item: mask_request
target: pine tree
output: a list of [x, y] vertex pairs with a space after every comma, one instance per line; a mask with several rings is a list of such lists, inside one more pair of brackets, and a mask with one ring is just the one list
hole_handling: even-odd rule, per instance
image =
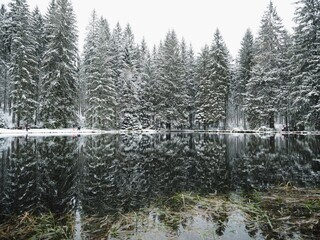
[[181, 106], [180, 105], [182, 119], [180, 120], [180, 124], [182, 128], [193, 128], [194, 102], [194, 79], [194, 59], [193, 52], [192, 48], [188, 49], [183, 38], [180, 45], [181, 53], [181, 75], [180, 86], [181, 86], [180, 90]]
[[279, 110], [279, 91], [281, 84], [280, 76], [281, 76], [284, 48], [284, 41], [286, 34], [281, 20], [278, 15], [271, 1], [267, 10], [262, 17], [260, 29], [256, 42], [254, 60], [254, 65], [252, 69], [251, 77], [247, 84], [247, 115], [251, 127], [255, 127], [261, 124], [268, 124], [270, 128], [274, 128], [275, 118]]
[[[90, 56], [91, 61], [89, 65], [88, 76], [88, 82], [86, 82], [87, 90], [86, 96], [87, 102], [86, 118], [88, 127], [94, 127], [102, 129], [112, 129], [115, 125], [115, 85], [112, 76], [110, 46], [110, 32], [108, 22], [101, 17], [96, 26], [97, 31], [96, 40], [93, 44], [93, 50]], [[92, 31], [93, 38], [95, 35]], [[94, 20], [94, 13], [93, 18]]]
[[[87, 84], [94, 82], [94, 60], [95, 56], [94, 54], [96, 47], [98, 35], [98, 18], [95, 10], [93, 10], [91, 14], [91, 18], [90, 18], [84, 43], [83, 52], [81, 58], [79, 92], [80, 104], [81, 112], [85, 113], [91, 108], [88, 104], [88, 99], [89, 99], [88, 95], [90, 95]], [[86, 125], [92, 126], [94, 122], [90, 120], [87, 115]]]
[[160, 41], [160, 43], [158, 47], [154, 46], [151, 54], [151, 68], [153, 75], [153, 81], [151, 82], [150, 91], [150, 100], [152, 104], [153, 110], [153, 114], [152, 119], [154, 127], [158, 129], [162, 127], [163, 116], [161, 114], [162, 105], [160, 104], [163, 98], [161, 90], [163, 86], [161, 85], [160, 76], [161, 72], [159, 66], [160, 66], [160, 62], [161, 50], [163, 47], [162, 41]]
[[219, 125], [223, 123], [223, 127], [226, 127], [226, 121], [227, 105], [229, 85], [230, 77], [229, 54], [219, 30], [217, 29], [214, 35], [214, 39], [210, 51], [207, 47], [203, 49], [202, 54], [198, 62], [197, 72], [199, 85], [197, 100], [198, 104], [197, 121], [203, 125], [204, 129], [210, 126], [218, 127]]
[[179, 43], [175, 31], [169, 31], [164, 42], [163, 46], [159, 46], [159, 60], [158, 64], [159, 72], [159, 84], [158, 82], [159, 89], [158, 100], [159, 108], [158, 115], [159, 121], [161, 125], [166, 124], [166, 129], [171, 129], [172, 126], [176, 127], [180, 127], [186, 122], [185, 109], [183, 98], [185, 94], [185, 89], [183, 89], [182, 79], [182, 75], [181, 52]]
[[77, 89], [77, 64], [78, 60], [77, 45], [77, 40], [76, 21], [73, 9], [69, 0], [59, 0], [55, 3], [53, 0], [49, 8], [49, 11], [46, 17], [46, 24], [47, 42], [43, 62], [43, 66], [42, 70], [44, 74], [42, 80], [41, 108], [40, 113], [41, 119], [45, 127], [69, 127], [75, 124], [77, 120], [76, 117], [76, 103], [78, 90]]
[[305, 125], [318, 130], [320, 129], [320, 49], [320, 4], [319, 0], [301, 0], [297, 2], [297, 6], [295, 14], [295, 21], [297, 25], [295, 28], [294, 36], [293, 57], [291, 62], [293, 79], [292, 89], [293, 89], [290, 97], [292, 104], [292, 124], [300, 126], [303, 129]]
[[120, 74], [119, 79], [119, 91], [120, 95], [119, 98], [120, 128], [125, 129], [140, 129], [141, 125], [139, 121], [138, 110], [139, 99], [138, 92], [139, 94], [139, 89], [137, 65], [137, 49], [135, 45], [134, 38], [130, 25], [128, 24], [124, 30], [123, 41], [123, 67]]
[[251, 30], [248, 29], [245, 34], [242, 40], [241, 44], [241, 48], [239, 52], [238, 60], [237, 65], [236, 74], [235, 78], [236, 78], [234, 89], [234, 101], [237, 120], [237, 123], [239, 123], [239, 118], [241, 117], [244, 124], [244, 128], [246, 128], [245, 100], [246, 92], [247, 91], [246, 86], [248, 82], [251, 77], [251, 73], [253, 65], [254, 47], [254, 41], [253, 36]]
[[152, 66], [152, 58], [147, 46], [145, 39], [143, 39], [140, 45], [140, 57], [139, 61], [141, 64], [140, 71], [139, 75], [140, 75], [139, 98], [140, 103], [139, 104], [139, 118], [143, 129], [144, 128], [151, 128], [153, 124], [152, 119], [154, 115], [154, 107], [151, 100], [152, 96], [152, 87], [154, 80], [155, 82], [154, 74]]
[[285, 127], [289, 128], [289, 122], [293, 108], [292, 107], [292, 102], [290, 98], [290, 95], [293, 89], [292, 84], [293, 84], [292, 79], [292, 73], [291, 69], [292, 67], [290, 63], [292, 59], [293, 55], [293, 43], [292, 38], [293, 37], [288, 34], [284, 34], [283, 48], [283, 52], [280, 54], [282, 55], [280, 65], [281, 70], [279, 74], [280, 80], [280, 91], [278, 95], [279, 109], [280, 115], [279, 113], [280, 121], [280, 122], [284, 123]]
[[208, 45], [205, 45], [201, 50], [200, 54], [196, 62], [196, 79], [197, 85], [196, 90], [197, 88], [196, 99], [196, 112], [195, 119], [199, 129], [202, 125], [205, 130], [209, 123], [209, 111], [207, 111], [208, 105], [211, 99], [210, 94], [215, 90], [212, 88], [212, 84], [210, 84], [209, 62], [210, 58], [210, 49]]
[[112, 74], [114, 82], [116, 89], [116, 98], [115, 115], [116, 119], [115, 120], [116, 128], [120, 127], [119, 121], [120, 123], [120, 104], [119, 106], [120, 98], [120, 89], [121, 87], [119, 79], [121, 72], [123, 68], [124, 60], [123, 43], [123, 34], [122, 29], [119, 23], [120, 22], [118, 22], [112, 32], [110, 42], [111, 63], [112, 69]]
[[42, 60], [44, 52], [45, 47], [44, 34], [44, 21], [43, 17], [40, 12], [38, 7], [36, 7], [32, 13], [32, 18], [31, 16], [32, 28], [31, 33], [34, 37], [34, 41], [30, 43], [35, 51], [35, 55], [36, 65], [34, 71], [35, 90], [33, 98], [34, 100], [37, 104], [37, 106], [35, 114], [35, 123], [36, 125], [38, 119], [39, 105], [40, 100], [41, 82], [42, 74], [41, 70], [42, 64]]
[[0, 12], [0, 67], [0, 106], [2, 107], [4, 112], [8, 112], [9, 96], [9, 72], [8, 74], [9, 68], [10, 56], [11, 46], [10, 31], [9, 14], [5, 6], [6, 5], [1, 5]]
[[210, 77], [212, 82], [214, 86], [215, 91], [213, 96], [215, 101], [212, 110], [211, 114], [212, 123], [214, 124], [223, 122], [223, 127], [226, 128], [226, 120], [227, 106], [229, 87], [230, 76], [229, 55], [228, 51], [219, 30], [217, 29], [214, 35], [214, 39], [213, 44], [211, 48], [210, 69]]
[[148, 98], [148, 111], [150, 115], [150, 123], [152, 128], [159, 128], [160, 126], [158, 119], [159, 119], [158, 115], [159, 107], [159, 101], [160, 97], [158, 89], [159, 89], [159, 74], [158, 63], [159, 57], [158, 52], [156, 46], [154, 46], [152, 51], [150, 54], [150, 58], [148, 61], [147, 68], [147, 72], [148, 80], [146, 83], [146, 85], [144, 93], [146, 97], [147, 100]]
[[11, 83], [10, 97], [12, 105], [12, 122], [17, 124], [18, 128], [22, 121], [28, 123], [33, 122], [37, 103], [34, 98], [35, 90], [36, 92], [35, 69], [37, 63], [35, 57], [35, 50], [31, 43], [35, 40], [31, 34], [31, 21], [28, 6], [25, 0], [15, 0], [10, 3], [11, 30], [12, 34], [11, 53], [10, 67], [9, 71]]

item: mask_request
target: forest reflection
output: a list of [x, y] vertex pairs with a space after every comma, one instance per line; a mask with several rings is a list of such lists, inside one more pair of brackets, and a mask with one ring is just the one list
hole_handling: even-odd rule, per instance
[[262, 190], [288, 183], [300, 187], [312, 188], [320, 186], [320, 136], [272, 136], [197, 134], [174, 133], [170, 134], [157, 134], [105, 135], [81, 137], [9, 138], [0, 139], [1, 158], [0, 163], [0, 223], [9, 216], [22, 214], [27, 211], [38, 213], [49, 211], [61, 215], [81, 207], [82, 214], [101, 216], [118, 212], [127, 212], [149, 206], [151, 202], [161, 197], [171, 197], [178, 193], [190, 192], [204, 196], [210, 194], [226, 194], [236, 191]]

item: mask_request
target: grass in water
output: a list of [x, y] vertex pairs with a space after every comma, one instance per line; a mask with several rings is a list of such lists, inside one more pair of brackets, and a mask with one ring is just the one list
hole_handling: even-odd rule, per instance
[[48, 213], [37, 216], [27, 212], [17, 217], [11, 217], [7, 222], [0, 225], [0, 239], [64, 239], [73, 239], [74, 229], [73, 221], [74, 219], [73, 214], [69, 213], [66, 214], [62, 217], [55, 216], [53, 213]]
[[[162, 197], [153, 202], [150, 206], [138, 211], [120, 212], [104, 216], [81, 216], [82, 239], [146, 239], [156, 235], [176, 237], [182, 231], [198, 231], [190, 227], [196, 218], [200, 216], [210, 225], [210, 232], [199, 232], [198, 236], [222, 236], [227, 230], [231, 214], [240, 213], [243, 217], [240, 223], [246, 231], [249, 237], [255, 238], [257, 234], [266, 239], [320, 239], [320, 190], [310, 190], [297, 188], [287, 185], [264, 192], [255, 192], [224, 196], [213, 195], [201, 196], [190, 193], [179, 193], [168, 198]], [[75, 222], [74, 214], [69, 213], [60, 218], [51, 213], [36, 216], [29, 213], [25, 213], [0, 225], [0, 239], [73, 239]]]

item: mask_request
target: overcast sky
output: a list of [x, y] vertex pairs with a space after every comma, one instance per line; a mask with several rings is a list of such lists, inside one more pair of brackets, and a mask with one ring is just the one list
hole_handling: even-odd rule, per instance
[[[244, 35], [247, 28], [250, 28], [256, 37], [259, 28], [262, 15], [266, 10], [270, 0], [91, 0], [87, 1], [83, 0], [71, 0], [77, 17], [79, 36], [79, 45], [82, 48], [87, 26], [93, 9], [96, 9], [97, 13], [105, 17], [108, 20], [111, 30], [118, 21], [124, 29], [127, 22], [131, 25], [135, 38], [136, 42], [140, 42], [144, 36], [150, 48], [154, 45], [158, 45], [160, 41], [164, 39], [168, 30], [175, 29], [179, 39], [184, 38], [187, 43], [191, 43], [195, 51], [199, 52], [202, 47], [206, 44], [211, 44], [215, 30], [219, 28], [231, 54], [235, 57], [240, 47], [240, 43]], [[295, 8], [294, 4], [295, 0], [272, 0], [277, 9], [278, 14], [282, 19], [284, 25], [290, 33], [294, 24], [292, 20]], [[46, 13], [50, 0], [26, 0], [32, 10], [37, 4], [43, 14]], [[0, 3], [8, 4], [11, 0], [0, 0]]]

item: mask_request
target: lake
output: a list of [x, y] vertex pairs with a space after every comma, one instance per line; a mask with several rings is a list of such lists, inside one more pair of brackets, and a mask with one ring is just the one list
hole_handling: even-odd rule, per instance
[[[178, 133], [137, 134], [111, 134], [87, 136], [45, 137], [13, 137], [0, 139], [0, 238], [24, 238], [32, 236], [45, 239], [151, 239], [261, 239], [282, 238], [299, 239], [304, 238], [315, 239], [320, 236], [319, 227], [320, 192], [320, 136], [302, 135], [209, 134], [203, 133]], [[308, 215], [314, 224], [298, 227], [292, 223], [293, 212], [299, 211], [305, 214], [294, 219], [301, 221]], [[299, 208], [289, 210], [285, 207], [296, 206], [302, 195], [309, 197]], [[264, 222], [263, 214], [275, 209], [274, 213]], [[56, 227], [53, 233], [48, 230], [52, 224]], [[274, 217], [280, 211], [284, 211], [283, 215]], [[290, 191], [290, 196], [281, 198]], [[279, 203], [276, 207], [273, 202]]]

